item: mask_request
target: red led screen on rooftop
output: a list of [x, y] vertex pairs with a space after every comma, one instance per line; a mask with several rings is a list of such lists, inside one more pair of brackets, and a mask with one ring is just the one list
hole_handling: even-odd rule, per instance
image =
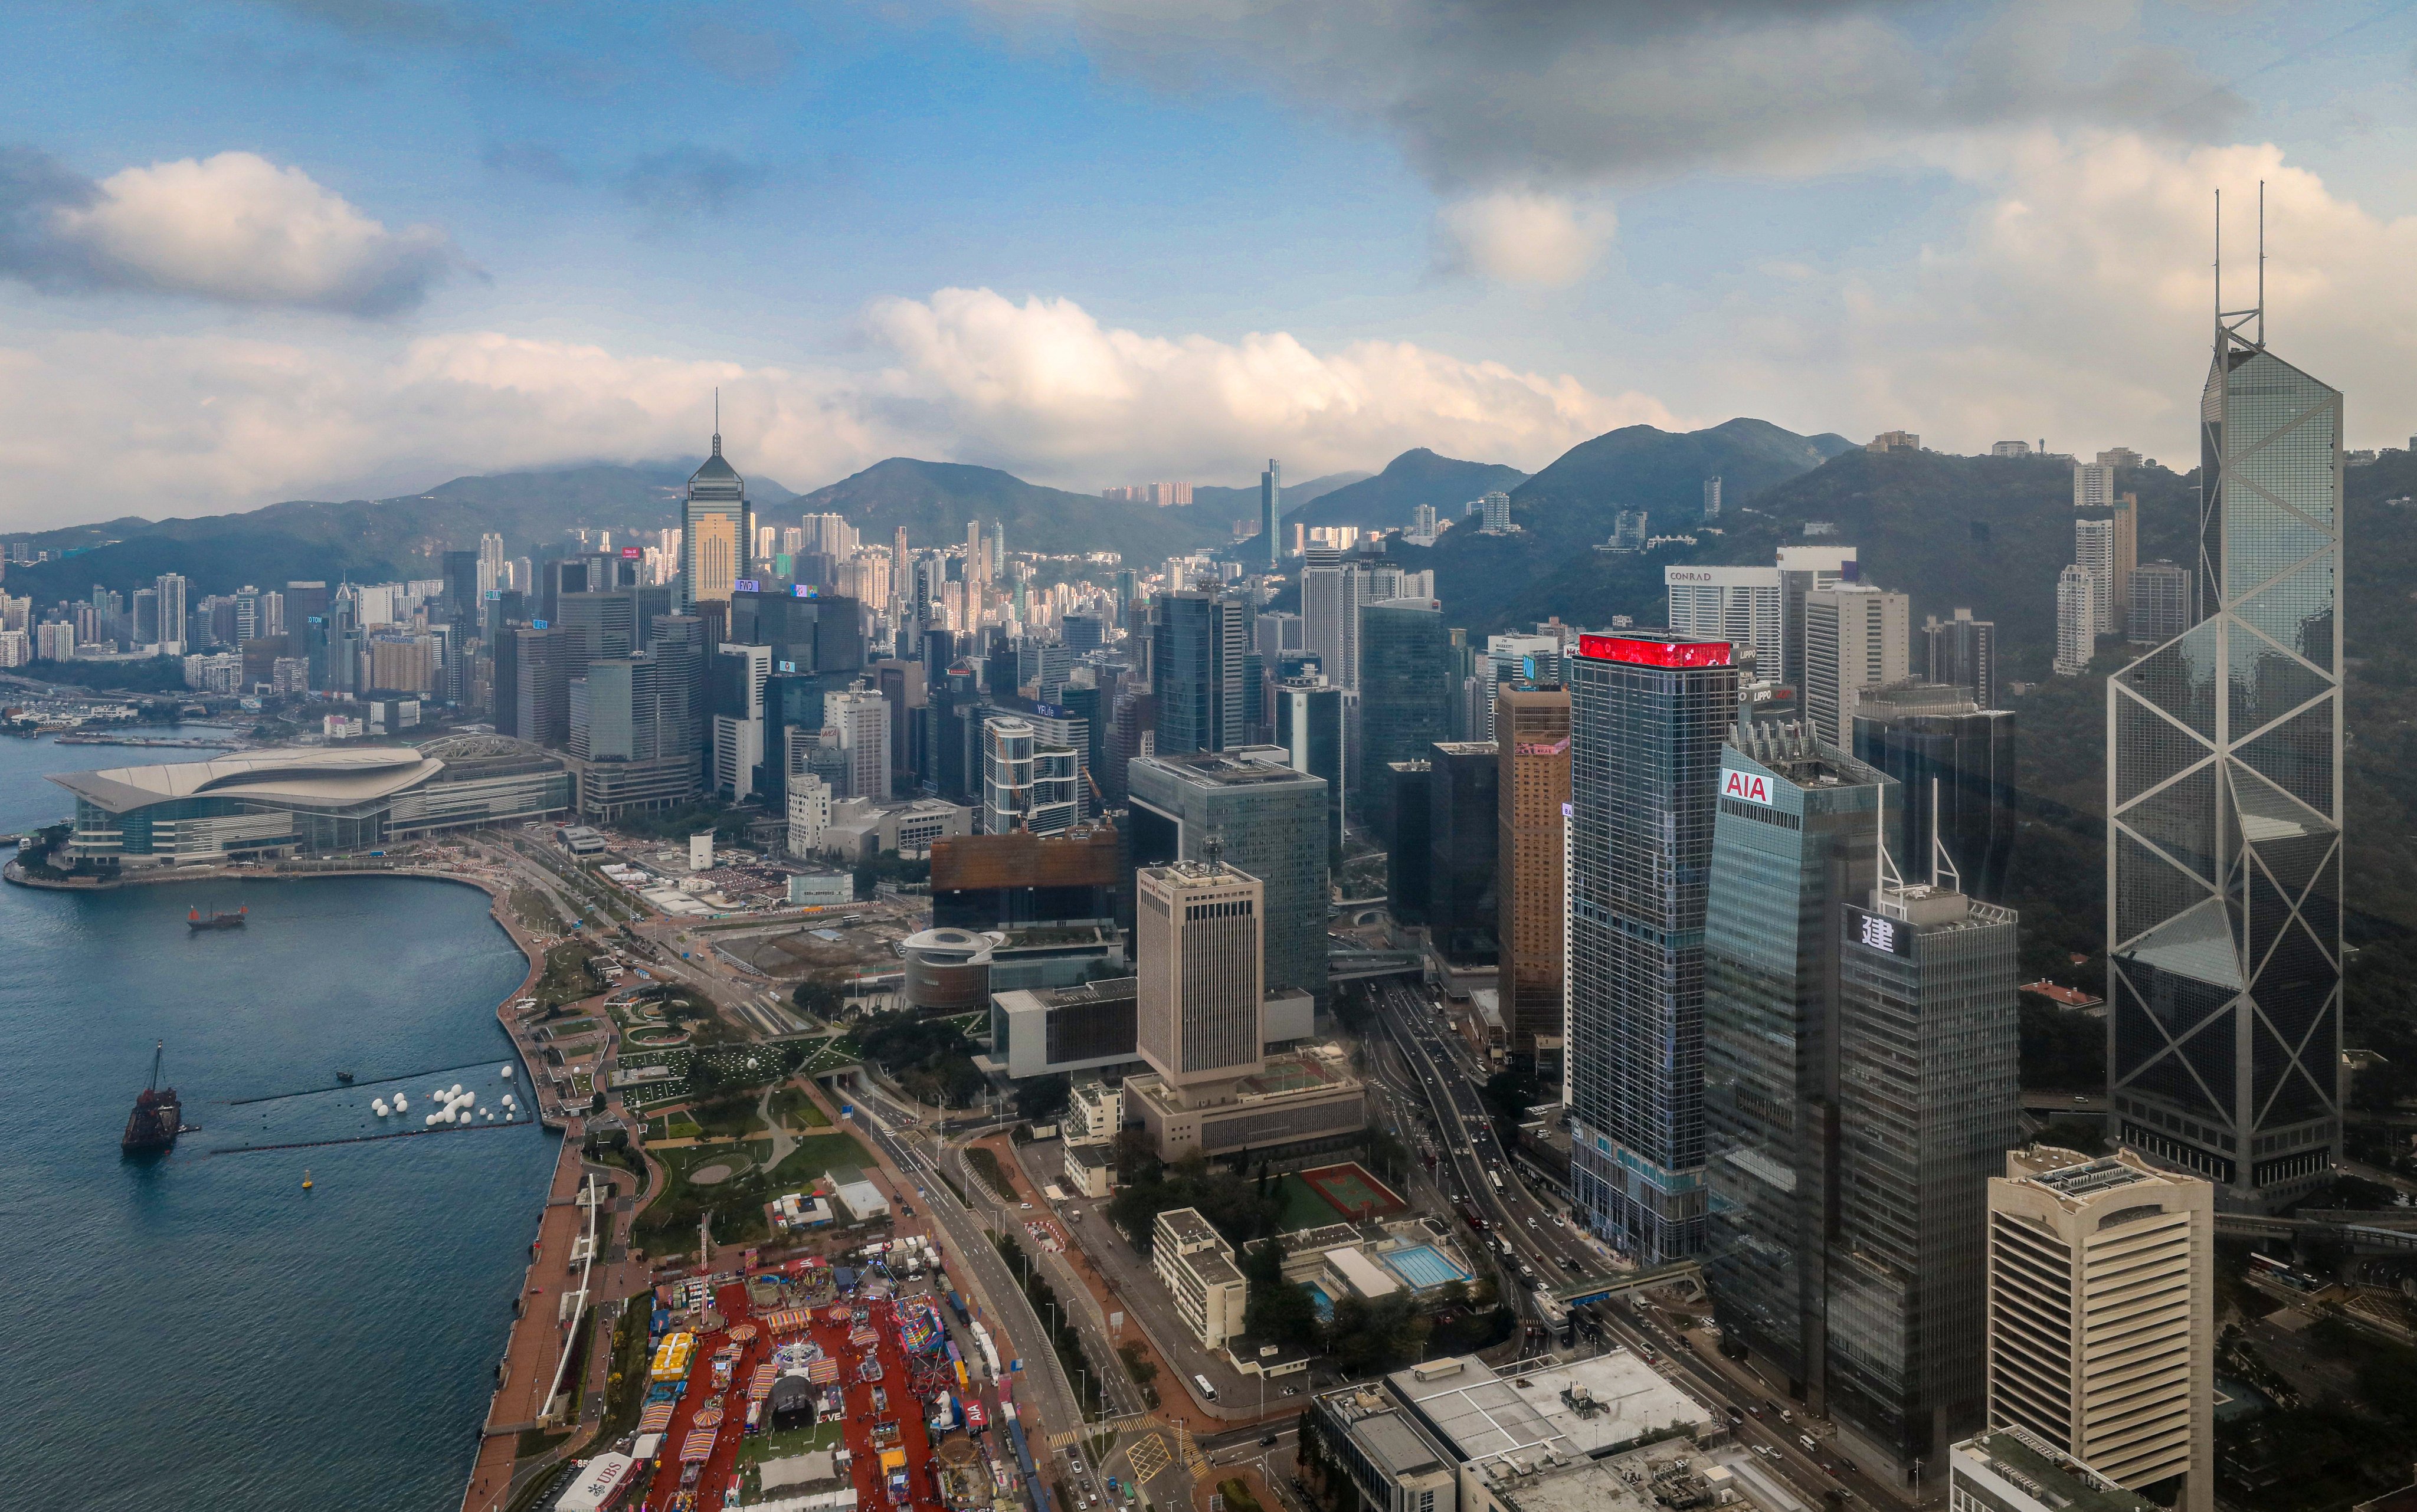
[[1624, 637], [1580, 635], [1579, 654], [1586, 658], [1667, 668], [1725, 666], [1731, 664], [1731, 644], [1722, 641], [1675, 641]]

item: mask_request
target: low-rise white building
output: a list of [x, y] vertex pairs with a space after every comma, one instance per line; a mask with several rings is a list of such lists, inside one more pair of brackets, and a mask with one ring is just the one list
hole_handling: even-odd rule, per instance
[[1224, 1348], [1229, 1338], [1242, 1331], [1248, 1285], [1236, 1265], [1232, 1249], [1196, 1209], [1187, 1207], [1160, 1213], [1153, 1223], [1152, 1267], [1176, 1301], [1178, 1310], [1204, 1347], [1213, 1351]]

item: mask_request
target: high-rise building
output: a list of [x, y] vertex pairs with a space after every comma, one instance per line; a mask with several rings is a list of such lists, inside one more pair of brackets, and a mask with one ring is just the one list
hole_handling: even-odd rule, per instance
[[2017, 919], [2013, 911], [1971, 900], [1953, 886], [1934, 855], [1929, 882], [1902, 885], [1884, 873], [1869, 908], [1846, 908], [1840, 977], [1837, 1200], [1826, 1267], [1828, 1403], [1842, 1443], [1906, 1469], [1915, 1460], [1933, 1462], [1982, 1421], [1985, 1403], [1986, 1186], [2015, 1137], [2019, 1100], [2016, 1037]]
[[848, 796], [886, 802], [892, 796], [889, 744], [891, 721], [886, 700], [877, 692], [858, 688], [828, 696], [825, 705], [827, 727], [838, 730], [838, 748], [847, 755]]
[[1723, 479], [1721, 476], [1716, 475], [1705, 479], [1703, 483], [1703, 518], [1708, 521], [1719, 518], [1722, 511]]
[[[585, 674], [590, 657], [585, 636], [581, 631], [550, 627], [515, 630], [516, 700], [514, 722], [518, 738], [544, 747], [561, 748], [568, 745], [570, 681]], [[340, 643], [331, 643], [331, 667], [339, 658], [349, 660]], [[330, 687], [337, 686], [331, 673]]]
[[[1782, 588], [1782, 654], [1776, 672], [1777, 680], [1801, 691], [1805, 688], [1806, 610], [1809, 596], [1814, 590], [1842, 582], [1857, 561], [1857, 547], [1780, 547], [1776, 552]], [[1770, 668], [1763, 668], [1763, 676], [1774, 675]]]
[[765, 760], [765, 688], [774, 667], [768, 646], [724, 642], [711, 660], [711, 703], [712, 714], [711, 779], [716, 791], [734, 802], [743, 802], [755, 794], [758, 773]]
[[1259, 524], [1259, 561], [1269, 572], [1280, 568], [1283, 559], [1281, 523], [1283, 511], [1280, 463], [1274, 459], [1269, 459], [1262, 476]]
[[1724, 754], [1704, 933], [1704, 1097], [1710, 1214], [1703, 1259], [1724, 1338], [1762, 1356], [1786, 1376], [1791, 1391], [1817, 1409], [1826, 1401], [1827, 1238], [1837, 1202], [1839, 975], [1846, 908], [1869, 902], [1876, 883], [1883, 795], [1892, 821], [1898, 804], [1887, 775], [1821, 744], [1790, 724], [1740, 726]]
[[674, 809], [695, 800], [702, 776], [696, 721], [692, 702], [698, 690], [695, 668], [684, 643], [669, 654], [593, 658], [570, 684], [567, 748], [582, 816], [609, 821], [632, 811]]
[[2081, 518], [2075, 521], [2075, 564], [2094, 574], [2092, 610], [2096, 623], [2092, 638], [2115, 633], [2120, 622], [2116, 614], [2116, 519], [2110, 518]]
[[2070, 564], [2061, 570], [2057, 584], [2057, 651], [2051, 669], [2057, 676], [2076, 676], [2086, 670], [2095, 652], [2104, 584], [2099, 575], [2078, 564]]
[[753, 537], [753, 518], [742, 478], [723, 457], [718, 422], [709, 456], [688, 481], [682, 508], [680, 574], [676, 608], [686, 613], [702, 601], [729, 600], [738, 582], [749, 576], [745, 554]]
[[1508, 491], [1497, 490], [1488, 491], [1479, 500], [1482, 532], [1487, 534], [1508, 534], [1514, 528], [1512, 517], [1512, 504]]
[[1982, 709], [1999, 707], [1994, 622], [1974, 619], [1970, 609], [1958, 607], [1945, 622], [1934, 616], [1927, 617], [1923, 630], [1926, 647], [1926, 674], [1930, 682], [1963, 688]]
[[789, 777], [785, 785], [785, 852], [793, 861], [817, 858], [823, 852], [823, 837], [830, 823], [830, 788], [824, 780], [809, 772]]
[[490, 532], [481, 534], [479, 553], [478, 587], [482, 597], [487, 592], [511, 586], [505, 552], [505, 540], [501, 534]]
[[1449, 667], [1450, 637], [1439, 607], [1433, 599], [1402, 599], [1364, 604], [1360, 612], [1360, 788], [1365, 797], [1385, 792], [1383, 774], [1391, 762], [1424, 759], [1429, 746], [1450, 736]]
[[1896, 804], [1903, 853], [1912, 858], [1930, 854], [1934, 832], [1944, 846], [1967, 894], [1987, 903], [2009, 900], [2011, 867], [2017, 830], [2016, 713], [1979, 705], [1963, 688], [1936, 683], [1908, 682], [1866, 691], [1860, 703], [1852, 732], [1852, 753], [1858, 760], [1887, 774], [1903, 786]]
[[1250, 606], [1212, 589], [1179, 592], [1153, 599], [1153, 683], [1158, 701], [1158, 750], [1168, 753], [1232, 748], [1248, 743], [1246, 660], [1250, 653]]
[[1169, 1087], [1186, 1097], [1259, 1072], [1264, 1066], [1262, 928], [1268, 907], [1260, 880], [1220, 863], [1178, 862], [1143, 868], [1136, 873], [1137, 924], [1134, 937], [1137, 989], [1136, 1031], [1139, 1054]]
[[1084, 815], [1079, 791], [1080, 759], [1073, 747], [1045, 739], [1030, 721], [1011, 717], [994, 717], [983, 720], [983, 801], [980, 821], [984, 834], [1006, 834], [1024, 829], [1037, 834], [1057, 834], [1072, 828]]
[[1387, 885], [1389, 911], [1397, 923], [1406, 926], [1425, 926], [1432, 899], [1430, 827], [1432, 817], [1433, 764], [1426, 759], [1391, 762], [1386, 768], [1386, 796], [1381, 812], [1372, 817], [1387, 848]]
[[1702, 1057], [1702, 931], [1722, 745], [1735, 717], [1737, 677], [1728, 643], [1649, 629], [1582, 637], [1564, 667], [1572, 702], [1572, 792], [1567, 871], [1567, 1097], [1573, 1119], [1572, 1194], [1588, 1225], [1646, 1265], [1694, 1254], [1699, 1249], [1705, 1215]]
[[1664, 572], [1670, 627], [1697, 636], [1725, 639], [1737, 646], [1754, 650], [1758, 674], [1777, 680], [1783, 665], [1783, 593], [1779, 567], [1668, 566]]
[[1908, 596], [1857, 582], [1843, 582], [1807, 594], [1803, 706], [1815, 737], [1841, 749], [1850, 748], [1856, 706], [1863, 690], [1905, 679], [1910, 653]]
[[2122, 634], [2128, 615], [2130, 576], [2137, 565], [2137, 506], [2136, 494], [2126, 493], [2120, 497], [2110, 522], [2113, 530], [2110, 555], [2110, 594], [2111, 612], [2103, 633]]
[[1984, 1432], [1951, 1446], [1948, 1460], [1948, 1505], [1957, 1512], [2158, 1512], [2158, 1504], [2127, 1490], [2025, 1429], [2002, 1428]]
[[187, 598], [188, 582], [181, 574], [166, 573], [156, 578], [154, 586], [157, 597], [158, 642], [160, 655], [180, 657], [186, 654], [188, 646], [189, 608]]
[[2268, 1210], [2323, 1184], [2340, 1155], [2342, 816], [2341, 395], [2222, 323], [2202, 401], [2198, 606], [2205, 619], [2109, 679], [2109, 975], [2112, 1120], [2121, 1142], [2151, 1159], [2209, 1177], [2224, 1210]]
[[2181, 1512], [2210, 1512], [2213, 1505], [2214, 1226], [2212, 1186], [2201, 1178], [2157, 1170], [2127, 1149], [2095, 1160], [2070, 1150], [2036, 1145], [2006, 1152], [2004, 1174], [1988, 1182], [1988, 1425], [2023, 1428], [2129, 1490], [2152, 1492]]
[[1267, 894], [1266, 983], [1269, 990], [1298, 989], [1324, 1003], [1329, 995], [1326, 930], [1330, 898], [1326, 783], [1316, 776], [1291, 768], [1288, 752], [1274, 747], [1249, 747], [1227, 752], [1134, 757], [1127, 767], [1133, 865], [1205, 859], [1214, 839], [1224, 859], [1260, 879]]
[[1347, 797], [1354, 776], [1347, 745], [1349, 695], [1318, 673], [1282, 682], [1275, 690], [1273, 743], [1286, 753], [1288, 763], [1295, 770], [1322, 779], [1327, 785], [1329, 814], [1327, 842], [1330, 850], [1340, 853]]
[[1318, 656], [1330, 683], [1350, 691], [1358, 691], [1360, 610], [1366, 597], [1366, 583], [1357, 563], [1328, 548], [1310, 548], [1303, 555], [1301, 599], [1304, 646]]
[[1498, 816], [1497, 1000], [1513, 1056], [1533, 1057], [1546, 1085], [1558, 1085], [1563, 1028], [1564, 902], [1564, 812], [1571, 801], [1571, 698], [1565, 688], [1511, 687], [1501, 689], [1495, 704]]
[[2193, 580], [2190, 571], [2168, 560], [2162, 559], [2133, 568], [2126, 593], [2128, 611], [2124, 630], [2128, 639], [2159, 644], [2181, 635], [2192, 626]]
[[2116, 469], [2108, 464], [2076, 462], [2074, 468], [2072, 480], [2073, 508], [2110, 508], [2115, 503], [2114, 476]]
[[1499, 758], [1494, 742], [1438, 741], [1429, 748], [1428, 887], [1427, 923], [1432, 943], [1450, 961], [1478, 964], [1497, 961], [1499, 804]]

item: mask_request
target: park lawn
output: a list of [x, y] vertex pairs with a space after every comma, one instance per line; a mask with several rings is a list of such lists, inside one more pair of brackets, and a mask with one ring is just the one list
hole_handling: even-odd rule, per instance
[[786, 1087], [775, 1094], [770, 1104], [771, 1111], [784, 1126], [828, 1128], [832, 1122], [803, 1088]]
[[1287, 1232], [1345, 1221], [1345, 1216], [1296, 1174], [1286, 1173], [1281, 1179], [1278, 1194], [1284, 1204], [1278, 1227]]
[[862, 1054], [860, 1048], [845, 1036], [839, 1036], [823, 1042], [800, 1067], [801, 1075], [815, 1076], [858, 1064]]
[[703, 1129], [683, 1109], [648, 1121], [645, 1135], [646, 1140], [650, 1143], [669, 1140], [701, 1137]]

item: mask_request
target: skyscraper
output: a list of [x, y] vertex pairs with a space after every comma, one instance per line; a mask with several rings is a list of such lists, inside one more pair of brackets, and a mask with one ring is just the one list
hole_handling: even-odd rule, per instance
[[2128, 610], [2124, 630], [2128, 639], [2159, 643], [2182, 634], [2192, 625], [2192, 573], [2171, 561], [2163, 559], [2137, 567], [2132, 572], [2126, 597]]
[[1226, 862], [1253, 873], [1265, 886], [1267, 914], [1265, 981], [1269, 990], [1294, 987], [1325, 1002], [1329, 995], [1326, 930], [1329, 900], [1329, 850], [1322, 842], [1327, 822], [1326, 783], [1315, 776], [1292, 769], [1285, 751], [1274, 747], [1248, 747], [1227, 752], [1135, 757], [1127, 767], [1133, 864], [1143, 866], [1207, 858], [1213, 839]]
[[2247, 336], [2248, 316], [2218, 320], [2213, 361], [2202, 395], [2197, 603], [2207, 618], [2108, 679], [2110, 1092], [2117, 1137], [2151, 1159], [2209, 1177], [2222, 1210], [2268, 1210], [2323, 1183], [2340, 1154], [2341, 849], [2341, 394], [2268, 352], [2258, 313], [2258, 340]]
[[160, 656], [181, 657], [187, 653], [188, 622], [187, 581], [181, 574], [166, 573], [156, 578], [154, 586], [157, 594], [158, 641]]
[[2130, 1490], [2154, 1489], [2180, 1512], [2210, 1512], [2213, 1504], [2214, 1225], [2212, 1187], [2203, 1179], [2157, 1170], [2128, 1149], [2097, 1160], [2068, 1150], [2036, 1145], [2006, 1152], [2004, 1174], [1989, 1181], [1989, 1426], [2024, 1428]]
[[1694, 635], [1719, 638], [1754, 650], [1758, 675], [1777, 681], [1782, 671], [1783, 597], [1779, 567], [1668, 566], [1663, 570], [1670, 627]]
[[676, 608], [686, 613], [701, 601], [729, 599], [737, 582], [747, 576], [745, 554], [753, 539], [753, 518], [742, 478], [724, 459], [717, 422], [709, 456], [689, 480], [683, 504], [679, 591]]
[[1432, 944], [1449, 960], [1481, 964], [1497, 960], [1499, 800], [1499, 760], [1494, 742], [1440, 741], [1429, 746], [1428, 923]]
[[1152, 671], [1158, 701], [1158, 750], [1168, 753], [1231, 748], [1248, 743], [1246, 662], [1251, 648], [1249, 606], [1214, 589], [1167, 594], [1153, 601], [1155, 627]]
[[506, 562], [504, 538], [501, 534], [489, 532], [481, 534], [479, 551], [479, 588], [482, 597], [488, 591], [513, 586], [509, 581], [509, 571]]
[[2092, 606], [2096, 621], [2095, 636], [2113, 635], [2121, 625], [2116, 613], [2117, 545], [2115, 518], [2078, 518], [2075, 522], [2075, 563], [2094, 575]]
[[2075, 508], [2103, 508], [2111, 507], [2115, 501], [2114, 489], [2115, 468], [2111, 465], [2096, 463], [2075, 463], [2072, 479], [2073, 505]]
[[1999, 706], [1995, 654], [1995, 622], [1973, 619], [1971, 609], [1958, 607], [1947, 622], [1929, 616], [1923, 628], [1926, 646], [1926, 670], [1928, 681], [1966, 688], [1979, 707], [1991, 710]]
[[1930, 854], [1934, 826], [1968, 894], [1988, 903], [2007, 900], [2017, 828], [2016, 714], [1975, 703], [1963, 688], [1935, 683], [1906, 682], [1865, 692], [1853, 725], [1852, 754], [1902, 783], [1903, 794], [1891, 799], [1900, 809], [1903, 854], [1912, 858]]
[[2057, 585], [2057, 649], [2051, 670], [2058, 676], [2076, 676], [2085, 671], [2095, 653], [2103, 580], [2089, 568], [2076, 563], [2067, 565], [2060, 572]]
[[1716, 475], [1705, 479], [1703, 483], [1703, 518], [1709, 521], [1720, 518], [1723, 503], [1723, 477]]
[[1260, 523], [1260, 562], [1267, 570], [1273, 571], [1281, 567], [1283, 556], [1280, 526], [1283, 512], [1280, 465], [1276, 459], [1269, 459], [1261, 479]]
[[1317, 654], [1328, 679], [1335, 686], [1354, 692], [1358, 691], [1360, 613], [1366, 588], [1357, 564], [1331, 549], [1311, 548], [1303, 555], [1301, 597], [1305, 648]]
[[1724, 1338], [1768, 1359], [1817, 1411], [1826, 1402], [1827, 1241], [1837, 1201], [1839, 969], [1847, 908], [1869, 902], [1876, 882], [1883, 794], [1892, 822], [1898, 812], [1894, 785], [1885, 775], [1786, 725], [1740, 727], [1724, 755], [1704, 934], [1704, 1092], [1710, 1213], [1704, 1261]]
[[1811, 590], [1806, 597], [1803, 702], [1806, 717], [1817, 738], [1841, 749], [1850, 748], [1856, 704], [1864, 689], [1905, 679], [1909, 657], [1909, 600], [1906, 595], [1850, 581]]
[[1647, 1265], [1696, 1253], [1705, 1212], [1702, 1059], [1703, 922], [1722, 744], [1736, 716], [1736, 673], [1728, 643], [1662, 631], [1580, 636], [1577, 655], [1564, 661], [1572, 701], [1572, 801], [1568, 845], [1567, 1096], [1573, 1118], [1572, 1191], [1588, 1225]]
[[1275, 690], [1275, 742], [1295, 770], [1322, 779], [1327, 784], [1329, 817], [1327, 842], [1330, 849], [1338, 853], [1343, 842], [1343, 824], [1350, 783], [1354, 779], [1347, 746], [1349, 695], [1319, 674], [1284, 681]]
[[[1801, 691], [1805, 688], [1806, 604], [1811, 591], [1842, 582], [1857, 559], [1857, 547], [1779, 547], [1776, 563], [1782, 578], [1782, 655], [1776, 674], [1779, 681]], [[1763, 669], [1764, 675], [1772, 675], [1771, 669]]]
[[1365, 802], [1382, 802], [1386, 768], [1393, 762], [1426, 759], [1429, 746], [1449, 736], [1448, 673], [1450, 639], [1439, 607], [1433, 599], [1403, 599], [1366, 604], [1360, 610], [1360, 790]]
[[1564, 879], [1563, 811], [1571, 800], [1571, 700], [1565, 688], [1513, 687], [1501, 688], [1495, 704], [1498, 816], [1498, 1002], [1513, 1055], [1535, 1058], [1540, 1078], [1548, 1085], [1559, 1084], [1563, 1025]]
[[1260, 880], [1221, 864], [1179, 863], [1144, 868], [1136, 875], [1137, 922], [1135, 936], [1137, 1046], [1144, 1060], [1180, 1096], [1256, 1073], [1263, 1067], [1262, 1008], [1262, 928], [1267, 904]]

